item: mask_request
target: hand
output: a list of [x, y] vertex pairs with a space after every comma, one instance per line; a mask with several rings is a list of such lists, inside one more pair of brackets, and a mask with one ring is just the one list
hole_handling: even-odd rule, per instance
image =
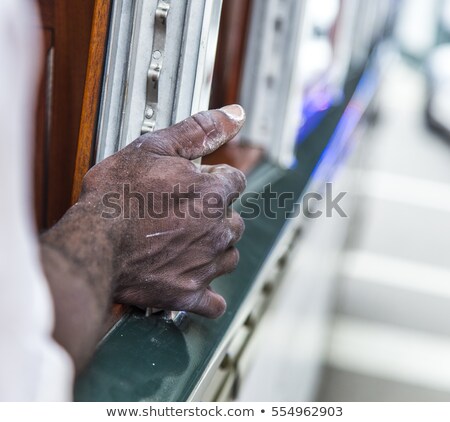
[[[40, 241], [43, 266], [53, 298], [55, 318], [54, 338], [71, 354], [78, 371], [87, 363], [104, 331], [104, 324], [114, 301], [143, 308], [152, 307], [170, 310], [187, 310], [209, 317], [219, 317], [225, 310], [226, 305], [223, 298], [210, 289], [209, 284], [215, 277], [233, 270], [238, 262], [238, 253], [234, 246], [243, 233], [244, 225], [239, 215], [229, 209], [230, 202], [245, 188], [245, 178], [241, 172], [226, 165], [198, 167], [189, 161], [210, 153], [235, 136], [244, 123], [244, 112], [240, 106], [230, 106], [224, 109], [200, 113], [170, 128], [142, 136], [124, 149], [93, 167], [86, 176], [79, 200], [54, 227], [42, 235]], [[155, 212], [164, 213], [159, 218]], [[216, 207], [207, 207], [212, 202]]]
[[80, 207], [95, 209], [95, 219], [103, 219], [98, 225], [108, 231], [113, 247], [112, 273], [113, 297], [116, 302], [145, 308], [150, 307], [171, 310], [185, 310], [213, 318], [223, 315], [226, 307], [225, 300], [208, 286], [213, 279], [234, 269], [240, 257], [235, 246], [244, 231], [244, 222], [237, 213], [229, 210], [230, 203], [245, 189], [245, 177], [240, 171], [226, 165], [198, 167], [190, 161], [210, 153], [234, 137], [243, 125], [245, 117], [242, 107], [234, 105], [224, 109], [199, 113], [172, 127], [142, 136], [125, 148], [92, 168], [86, 176], [79, 202]]

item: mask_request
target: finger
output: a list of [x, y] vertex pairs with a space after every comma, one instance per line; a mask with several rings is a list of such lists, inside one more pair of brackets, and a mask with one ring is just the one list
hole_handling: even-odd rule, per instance
[[201, 295], [194, 305], [189, 309], [185, 309], [194, 313], [210, 318], [217, 318], [224, 314], [226, 309], [226, 302], [224, 298], [213, 290], [209, 288], [204, 290], [200, 293]]
[[153, 133], [149, 133], [144, 135], [135, 141], [144, 145], [151, 150], [162, 155], [179, 156], [191, 160], [207, 155], [214, 151], [227, 142], [235, 137], [243, 125], [245, 118], [245, 113], [243, 109], [240, 105], [230, 105], [218, 110], [211, 110], [198, 113], [171, 127]]
[[236, 268], [239, 262], [239, 251], [234, 247], [230, 247], [216, 260], [214, 278], [220, 277], [219, 276], [233, 272]]
[[220, 184], [222, 188], [220, 191], [224, 194], [227, 199], [226, 203], [229, 205], [246, 189], [246, 178], [243, 172], [235, 168], [225, 164], [210, 166], [201, 166], [201, 172], [206, 175], [211, 176], [211, 178], [215, 179], [216, 183]]
[[232, 236], [230, 242], [229, 246], [232, 246], [236, 244], [241, 239], [245, 229], [245, 225], [244, 221], [237, 211], [233, 210], [232, 210], [230, 214], [231, 216], [227, 218], [229, 223]]

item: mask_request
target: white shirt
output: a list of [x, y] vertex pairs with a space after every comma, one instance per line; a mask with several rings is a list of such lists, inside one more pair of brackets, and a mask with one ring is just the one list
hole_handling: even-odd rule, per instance
[[0, 0], [0, 7], [0, 309], [0, 401], [48, 401], [71, 400], [74, 367], [68, 355], [52, 338], [54, 323], [52, 298], [40, 264], [37, 234], [32, 213], [31, 175], [34, 138], [33, 132], [38, 78], [40, 72], [39, 39], [37, 32], [37, 13], [34, 9], [34, 2], [29, 0]]

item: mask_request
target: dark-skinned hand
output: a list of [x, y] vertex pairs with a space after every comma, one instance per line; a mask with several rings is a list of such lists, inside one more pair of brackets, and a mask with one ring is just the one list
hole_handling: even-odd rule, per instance
[[242, 107], [235, 105], [222, 109], [199, 113], [167, 129], [143, 135], [122, 150], [93, 167], [84, 178], [83, 188], [79, 200], [54, 227], [41, 237], [43, 265], [54, 297], [56, 317], [55, 337], [72, 355], [75, 361], [85, 362], [99, 334], [95, 327], [101, 324], [113, 301], [142, 308], [151, 307], [170, 310], [186, 310], [211, 318], [220, 317], [226, 310], [225, 300], [208, 286], [213, 279], [234, 269], [238, 263], [239, 255], [234, 245], [239, 241], [244, 229], [242, 218], [228, 207], [245, 188], [245, 177], [240, 171], [227, 165], [209, 166], [198, 166], [190, 161], [212, 152], [236, 136], [244, 123], [245, 115]]
[[[235, 212], [227, 213], [230, 201], [245, 189], [245, 177], [240, 171], [227, 165], [211, 166], [198, 166], [190, 161], [210, 153], [234, 137], [242, 126], [244, 115], [243, 110], [237, 105], [228, 111], [236, 113], [234, 118], [219, 110], [200, 113], [170, 128], [142, 136], [121, 151], [91, 169], [86, 176], [80, 201], [100, 204], [105, 193], [115, 192], [127, 201], [119, 203], [122, 209], [119, 217], [113, 215], [108, 222], [116, 248], [113, 270], [114, 298], [117, 302], [142, 307], [154, 307], [164, 309], [191, 311], [208, 317], [219, 317], [225, 310], [225, 300], [207, 287], [213, 279], [234, 269], [239, 261], [238, 251], [234, 246], [243, 233], [244, 225], [240, 216]], [[132, 194], [125, 198], [124, 190], [125, 183]], [[197, 192], [197, 197], [185, 194], [189, 192]], [[140, 200], [136, 198], [137, 191], [140, 195]], [[151, 216], [147, 215], [150, 206]]]

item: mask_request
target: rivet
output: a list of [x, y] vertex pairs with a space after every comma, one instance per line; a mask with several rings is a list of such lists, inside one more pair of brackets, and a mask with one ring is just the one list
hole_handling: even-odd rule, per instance
[[148, 119], [152, 118], [154, 114], [154, 110], [150, 107], [146, 109], [145, 113], [145, 117]]

